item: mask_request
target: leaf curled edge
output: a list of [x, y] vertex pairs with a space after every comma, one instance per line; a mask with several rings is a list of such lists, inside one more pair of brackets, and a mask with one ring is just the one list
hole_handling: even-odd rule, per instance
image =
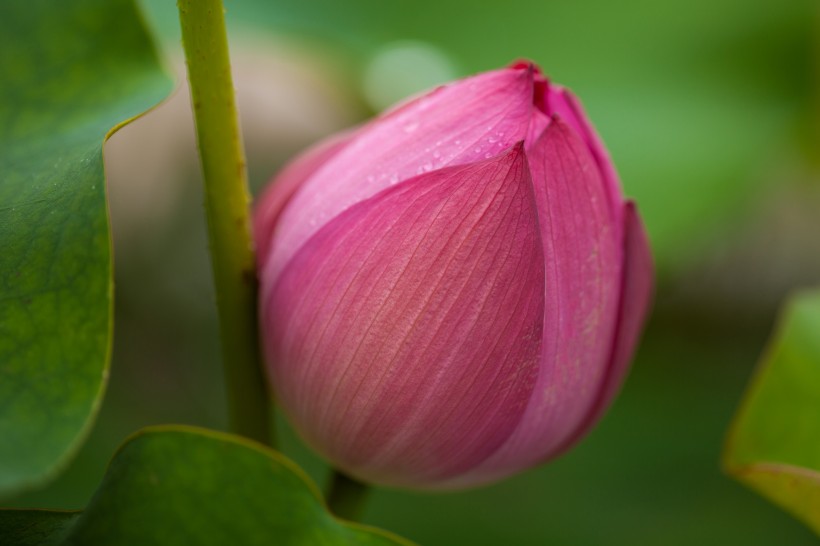
[[297, 465], [282, 455], [260, 444], [234, 435], [186, 426], [168, 426], [146, 428], [131, 436], [116, 453], [98, 490], [84, 511], [72, 517], [67, 529], [65, 516], [45, 511], [0, 511], [0, 535], [16, 539], [23, 528], [19, 523], [21, 519], [50, 533], [43, 542], [29, 544], [101, 544], [136, 545], [153, 544], [176, 545], [199, 544], [207, 546], [235, 543], [251, 545], [284, 544], [297, 546], [328, 545], [412, 546], [410, 542], [382, 530], [337, 519], [328, 512], [316, 487]]
[[0, 291], [0, 469], [0, 497], [7, 497], [44, 484], [65, 466], [86, 438], [104, 394], [111, 350], [113, 297], [111, 246], [102, 155], [103, 142], [115, 131], [167, 96], [173, 83], [163, 68], [133, 0], [9, 0], [0, 9]]
[[782, 507], [820, 534], [820, 408], [820, 290], [796, 295], [787, 305], [771, 342], [752, 380], [739, 410], [733, 421], [723, 454], [723, 462], [726, 472]]

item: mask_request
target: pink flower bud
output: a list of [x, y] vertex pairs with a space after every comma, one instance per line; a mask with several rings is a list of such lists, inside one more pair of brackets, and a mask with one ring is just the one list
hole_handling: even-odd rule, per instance
[[571, 93], [547, 81], [531, 63], [518, 64], [446, 85], [398, 107], [366, 125], [318, 145], [286, 168], [260, 201], [255, 216], [261, 287], [261, 323], [268, 369], [277, 399], [303, 438], [336, 466], [363, 480], [394, 486], [434, 489], [468, 487], [500, 479], [558, 455], [584, 435], [605, 410], [621, 385], [648, 309], [653, 269], [645, 234], [633, 203], [625, 201], [609, 155]]

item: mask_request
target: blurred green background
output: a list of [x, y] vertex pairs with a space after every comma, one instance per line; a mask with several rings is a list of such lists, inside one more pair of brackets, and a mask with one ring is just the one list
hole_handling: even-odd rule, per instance
[[[581, 98], [611, 151], [628, 194], [637, 200], [651, 236], [659, 273], [655, 310], [627, 384], [610, 413], [584, 442], [559, 460], [490, 488], [436, 496], [378, 489], [372, 497], [364, 520], [427, 545], [481, 544], [568, 545], [816, 544], [816, 538], [798, 522], [720, 473], [719, 458], [724, 435], [751, 372], [765, 344], [780, 302], [793, 288], [815, 284], [820, 278], [820, 84], [820, 9], [815, 0], [691, 0], [687, 2], [569, 0], [468, 3], [450, 0], [376, 1], [226, 0], [235, 75], [253, 187], [258, 189], [290, 155], [324, 135], [365, 119], [391, 102], [447, 79], [494, 68], [520, 57], [534, 59], [553, 80], [569, 86]], [[149, 423], [188, 423], [224, 429], [225, 419], [217, 332], [198, 171], [185, 89], [166, 104], [113, 137], [105, 149], [115, 243], [117, 296], [111, 384], [95, 431], [69, 470], [49, 487], [14, 500], [19, 507], [82, 508], [93, 492], [113, 451], [128, 434]], [[180, 70], [179, 30], [173, 1], [143, 0], [146, 17], [176, 71]], [[326, 469], [281, 422], [284, 449], [322, 483]]]

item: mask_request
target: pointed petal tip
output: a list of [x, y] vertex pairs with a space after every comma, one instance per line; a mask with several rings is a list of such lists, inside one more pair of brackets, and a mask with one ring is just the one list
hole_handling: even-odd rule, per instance
[[512, 69], [525, 70], [528, 76], [532, 78], [533, 86], [533, 97], [532, 101], [534, 106], [543, 113], [549, 115], [549, 109], [546, 98], [550, 87], [552, 85], [549, 79], [537, 64], [527, 59], [519, 59], [509, 64], [508, 68]]
[[[550, 116], [545, 128], [543, 129], [535, 143], [531, 145], [530, 151], [531, 155], [536, 148], [548, 149], [552, 150], [551, 154], [558, 154], [559, 158], [561, 154], [558, 150], [575, 149], [578, 160], [583, 159], [584, 163], [589, 163], [595, 166], [595, 158], [591, 153], [587, 153], [588, 149], [582, 137], [567, 120], [561, 114], [553, 112]], [[557, 143], [561, 143], [558, 149], [554, 149]]]
[[553, 111], [554, 112], [547, 112], [550, 120], [550, 126], [555, 126], [554, 129], [564, 131], [570, 131], [571, 127], [569, 123], [564, 119], [564, 117], [557, 112]]
[[510, 69], [514, 69], [525, 70], [530, 71], [534, 75], [543, 77], [543, 73], [540, 67], [535, 62], [528, 59], [517, 59], [509, 64], [508, 67]]
[[524, 176], [529, 177], [530, 175], [525, 145], [525, 140], [520, 140], [499, 155], [484, 161], [488, 163], [493, 162], [507, 166], [510, 172], [515, 171], [516, 176]]

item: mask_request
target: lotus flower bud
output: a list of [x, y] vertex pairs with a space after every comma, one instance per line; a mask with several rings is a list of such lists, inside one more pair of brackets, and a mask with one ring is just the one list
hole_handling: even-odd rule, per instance
[[647, 239], [633, 204], [625, 200], [609, 156], [576, 100], [567, 90], [551, 83], [531, 64], [520, 63], [443, 86], [396, 108], [365, 125], [318, 145], [287, 166], [260, 200], [254, 218], [259, 260], [261, 326], [268, 371], [278, 401], [304, 440], [340, 469], [367, 482], [418, 489], [442, 489], [475, 486], [505, 477], [556, 456], [580, 439], [600, 417], [621, 385], [651, 300], [652, 268]]

